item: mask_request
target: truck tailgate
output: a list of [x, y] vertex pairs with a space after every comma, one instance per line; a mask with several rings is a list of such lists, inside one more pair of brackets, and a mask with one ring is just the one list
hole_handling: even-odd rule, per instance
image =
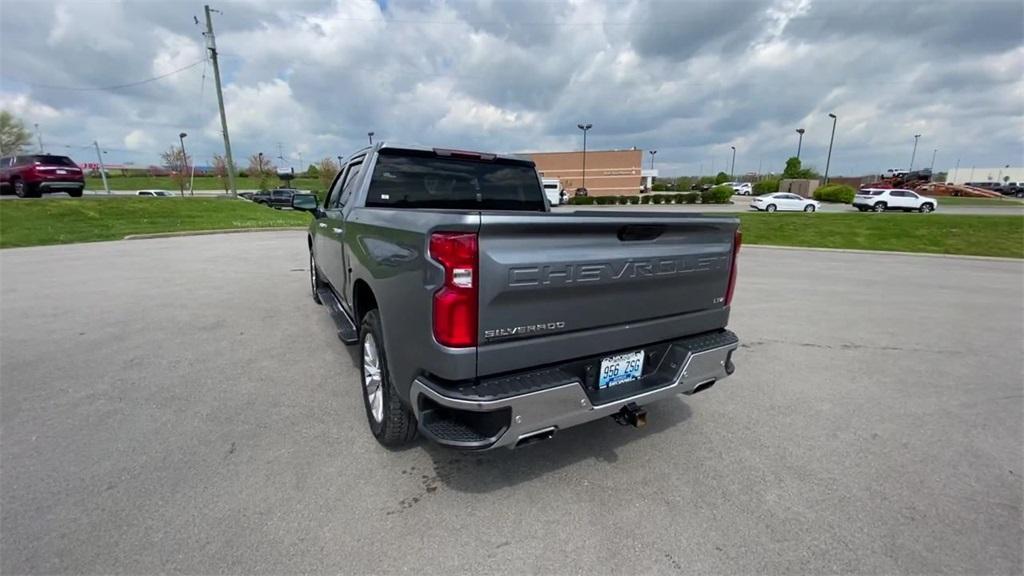
[[729, 316], [724, 300], [728, 286], [737, 219], [729, 217], [710, 217], [694, 214], [579, 212], [564, 214], [501, 214], [484, 212], [481, 216], [479, 261], [480, 265], [478, 375], [485, 375], [607, 352], [724, 327]]

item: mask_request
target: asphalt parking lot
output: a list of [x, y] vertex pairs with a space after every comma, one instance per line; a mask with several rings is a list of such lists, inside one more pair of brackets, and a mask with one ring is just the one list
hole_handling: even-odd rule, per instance
[[0, 570], [4, 573], [631, 573], [1022, 573], [1022, 569], [1024, 262], [744, 248], [732, 326], [743, 340], [735, 375], [709, 391], [653, 405], [646, 429], [621, 428], [609, 419], [562, 432], [552, 441], [512, 452], [457, 454], [422, 442], [398, 453], [381, 449], [367, 432], [353, 354], [337, 340], [331, 320], [309, 297], [302, 231], [175, 238], [0, 250]]

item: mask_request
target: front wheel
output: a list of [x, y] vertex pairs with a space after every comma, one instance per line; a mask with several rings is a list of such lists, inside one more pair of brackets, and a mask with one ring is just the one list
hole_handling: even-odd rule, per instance
[[884, 202], [877, 202], [873, 207], [874, 212], [880, 213], [885, 211], [888, 205]]
[[77, 190], [72, 190], [68, 192], [69, 196], [77, 198], [83, 196], [83, 189], [75, 189]]
[[773, 204], [770, 204], [765, 208], [766, 212], [772, 213], [776, 211], [777, 207]]
[[382, 336], [381, 324], [378, 310], [371, 310], [364, 316], [360, 329], [362, 368], [362, 385], [364, 404], [370, 429], [373, 435], [379, 443], [387, 447], [398, 447], [410, 443], [417, 435], [417, 425], [414, 414], [399, 398], [391, 380], [387, 366], [387, 357]]
[[29, 191], [28, 193], [27, 187], [23, 181], [17, 180], [13, 185], [16, 196], [20, 198], [25, 198], [29, 196]]
[[918, 209], [920, 213], [928, 213], [933, 211], [934, 210], [934, 206], [930, 203], [924, 203]]
[[319, 295], [319, 289], [323, 288], [325, 285], [321, 279], [313, 253], [311, 248], [309, 259], [310, 280], [312, 297], [313, 301], [317, 304], [322, 304], [322, 301]]
[[816, 209], [814, 205], [808, 205], [804, 207], [804, 212], [806, 212], [810, 213], [815, 212]]

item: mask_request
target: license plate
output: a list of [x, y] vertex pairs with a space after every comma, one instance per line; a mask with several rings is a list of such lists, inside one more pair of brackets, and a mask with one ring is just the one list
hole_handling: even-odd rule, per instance
[[644, 357], [644, 350], [605, 358], [601, 362], [598, 385], [601, 389], [638, 379], [642, 373]]
[[55, 173], [60, 174], [67, 174], [67, 171], [65, 170], [61, 170], [59, 169], [55, 171], [57, 172]]

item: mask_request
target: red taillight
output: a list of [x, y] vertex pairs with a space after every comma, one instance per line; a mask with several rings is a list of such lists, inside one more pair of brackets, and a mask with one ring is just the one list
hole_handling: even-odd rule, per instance
[[731, 260], [731, 265], [727, 291], [725, 297], [725, 305], [730, 306], [734, 294], [737, 272], [737, 262], [738, 256], [742, 243], [742, 234], [741, 230], [737, 229], [734, 236], [734, 245]]
[[443, 285], [433, 296], [433, 335], [440, 344], [450, 347], [471, 347], [477, 345], [478, 319], [478, 246], [476, 233], [452, 232], [439, 232], [431, 234], [429, 248], [431, 258], [443, 265], [445, 277]]

